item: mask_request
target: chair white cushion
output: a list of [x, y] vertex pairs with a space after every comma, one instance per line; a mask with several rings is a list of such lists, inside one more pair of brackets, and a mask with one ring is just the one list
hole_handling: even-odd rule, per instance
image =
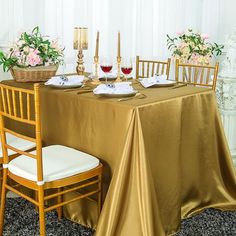
[[[43, 170], [44, 182], [48, 182], [60, 179], [84, 172], [93, 169], [99, 165], [99, 160], [95, 157], [83, 152], [65, 146], [57, 145], [51, 145], [53, 146], [44, 147], [42, 150]], [[22, 155], [10, 161], [8, 165], [9, 171], [16, 175], [33, 181], [37, 181], [37, 174], [36, 159], [30, 158], [24, 155]], [[37, 152], [35, 151], [30, 152], [34, 154]]]
[[[9, 133], [6, 133], [7, 144], [8, 144], [14, 147], [23, 151], [25, 151], [35, 147], [36, 145], [35, 143], [21, 138], [15, 136]], [[14, 154], [17, 153], [10, 149], [8, 149], [8, 154], [9, 156]], [[3, 156], [2, 149], [1, 141], [0, 143], [0, 158], [4, 157]]]

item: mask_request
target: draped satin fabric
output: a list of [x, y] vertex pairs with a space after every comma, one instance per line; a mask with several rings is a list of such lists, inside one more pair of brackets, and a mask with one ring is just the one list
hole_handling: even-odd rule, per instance
[[[147, 96], [144, 100], [136, 98], [118, 103], [117, 98], [99, 98], [90, 93], [78, 93], [79, 90], [67, 92], [63, 90], [50, 88], [42, 85], [40, 89], [42, 114], [43, 140], [45, 145], [56, 144], [63, 144], [84, 151], [100, 158], [105, 167], [104, 172], [104, 205], [98, 221], [97, 216], [96, 205], [87, 199], [71, 204], [63, 209], [65, 216], [76, 222], [95, 228], [97, 236], [158, 236], [171, 235], [179, 230], [181, 219], [191, 216], [207, 208], [213, 207], [223, 210], [236, 210], [236, 177], [235, 172], [218, 111], [214, 92], [206, 88], [200, 88], [188, 86], [176, 89], [162, 88], [156, 88], [144, 89], [135, 82], [134, 87]], [[21, 84], [11, 81], [6, 81], [8, 85], [30, 87], [30, 84]], [[70, 194], [65, 197], [70, 198]]]

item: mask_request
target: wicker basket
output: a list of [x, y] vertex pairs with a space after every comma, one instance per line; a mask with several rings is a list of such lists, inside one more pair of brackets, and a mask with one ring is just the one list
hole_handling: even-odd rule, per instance
[[40, 66], [25, 68], [13, 67], [10, 71], [14, 79], [18, 82], [35, 82], [46, 81], [56, 74], [57, 68], [58, 70], [58, 65], [51, 65], [49, 66]]

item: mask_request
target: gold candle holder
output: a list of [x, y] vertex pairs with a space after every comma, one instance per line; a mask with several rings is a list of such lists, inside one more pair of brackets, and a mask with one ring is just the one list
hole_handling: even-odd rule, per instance
[[99, 56], [98, 57], [99, 49], [99, 31], [97, 31], [96, 43], [95, 54], [94, 58], [95, 70], [95, 74], [93, 80], [93, 82], [91, 83], [96, 84], [100, 84], [101, 82], [99, 81], [98, 74], [98, 70]]
[[94, 56], [95, 71], [95, 73], [92, 84], [100, 84], [101, 83], [98, 77], [98, 71], [99, 57], [98, 56]]
[[121, 57], [117, 57], [117, 77], [116, 82], [121, 82], [122, 81], [120, 77], [120, 69], [121, 65], [120, 67], [121, 61]]
[[74, 30], [74, 43], [73, 41], [74, 49], [75, 49], [79, 50], [78, 51], [77, 59], [78, 57], [77, 64], [76, 70], [78, 75], [83, 75], [85, 69], [83, 59], [83, 50], [89, 49], [88, 48], [88, 28], [75, 27]]
[[120, 78], [120, 70], [121, 58], [120, 54], [121, 56], [120, 51], [121, 51], [120, 46], [120, 30], [118, 33], [118, 40], [117, 55], [117, 77], [116, 82], [121, 82], [122, 80]]

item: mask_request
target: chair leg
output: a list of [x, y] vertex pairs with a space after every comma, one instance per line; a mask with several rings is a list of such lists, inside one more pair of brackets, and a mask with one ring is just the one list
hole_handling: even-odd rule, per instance
[[1, 166], [0, 169], [0, 192], [2, 190], [2, 186], [3, 176], [3, 170]]
[[38, 190], [38, 194], [39, 210], [39, 218], [40, 232], [40, 236], [44, 236], [46, 235], [45, 228], [46, 228], [45, 225], [45, 219], [44, 202], [44, 190], [43, 186], [39, 186]]
[[[38, 203], [39, 200], [38, 199], [38, 191], [36, 189], [35, 194], [35, 199]], [[39, 211], [39, 210], [38, 206], [35, 205], [35, 209], [38, 213]]]
[[101, 173], [98, 177], [99, 181], [98, 186], [99, 191], [98, 194], [98, 217], [99, 217], [102, 207], [102, 175]]
[[0, 234], [1, 236], [3, 232], [4, 222], [5, 208], [6, 196], [6, 191], [7, 175], [7, 169], [4, 169], [3, 172], [2, 190], [1, 194], [1, 198], [0, 213]]
[[[63, 207], [61, 206], [57, 208], [58, 219], [61, 220], [63, 216]], [[60, 203], [63, 201], [63, 196], [61, 195], [57, 197], [57, 202]], [[62, 188], [58, 188], [58, 193], [62, 191], [64, 189]]]

